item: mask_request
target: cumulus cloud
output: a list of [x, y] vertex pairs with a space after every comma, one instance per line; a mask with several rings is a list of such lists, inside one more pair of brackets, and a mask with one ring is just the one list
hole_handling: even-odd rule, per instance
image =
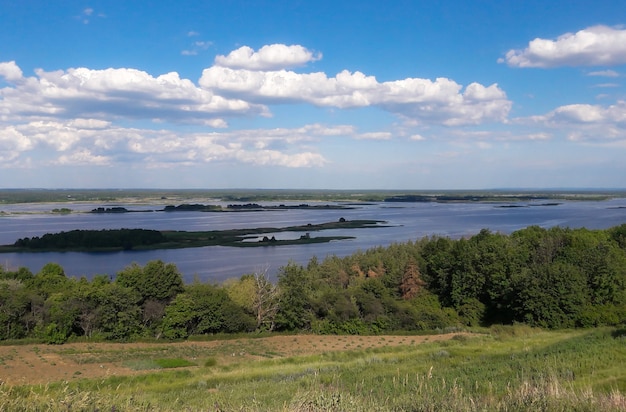
[[16, 83], [15, 87], [0, 89], [0, 116], [10, 116], [15, 119], [32, 117], [77, 118], [97, 118], [108, 120], [112, 118], [147, 119], [158, 121], [201, 123], [209, 125], [224, 124], [223, 117], [231, 115], [266, 114], [268, 108], [238, 99], [229, 99], [213, 93], [209, 90], [197, 87], [191, 80], [180, 78], [175, 71], [155, 77], [143, 71], [124, 68], [117, 69], [93, 70], [85, 68], [74, 68], [63, 71], [48, 72], [40, 69], [36, 70], [37, 77], [21, 78], [21, 69], [13, 62], [0, 64], [0, 75]]
[[626, 101], [618, 101], [617, 103], [607, 106], [584, 104], [572, 104], [559, 107], [544, 115], [528, 118], [528, 123], [544, 125], [566, 133], [567, 138], [574, 141], [586, 141], [607, 144], [620, 141], [626, 145]]
[[241, 115], [270, 116], [268, 105], [295, 102], [342, 109], [364, 107], [376, 107], [400, 116], [405, 120], [423, 124], [465, 125], [505, 120], [512, 105], [504, 93], [496, 84], [488, 86], [472, 83], [465, 87], [447, 78], [428, 79], [410, 78], [380, 83], [374, 76], [344, 70], [332, 78], [322, 72], [300, 73], [284, 69], [270, 71], [266, 68], [303, 64], [321, 57], [301, 46], [271, 45], [256, 51], [243, 47], [226, 56], [217, 56], [217, 64], [204, 70], [197, 84], [188, 79], [182, 78], [175, 72], [154, 76], [144, 71], [130, 68], [113, 68], [97, 70], [82, 67], [55, 71], [36, 70], [34, 77], [25, 77], [15, 62], [0, 63], [0, 76], [13, 86], [0, 89], [0, 121], [19, 121], [39, 119], [63, 119], [86, 118], [113, 121], [124, 119], [158, 122], [203, 124], [212, 127], [226, 127], [226, 118]]
[[21, 80], [23, 76], [22, 70], [18, 67], [14, 60], [9, 62], [0, 62], [0, 76], [4, 78], [7, 81], [12, 83]]
[[266, 70], [283, 69], [303, 66], [307, 63], [319, 60], [322, 56], [321, 53], [315, 53], [299, 45], [272, 44], [261, 47], [258, 51], [254, 51], [251, 47], [245, 46], [231, 52], [227, 56], [219, 55], [215, 58], [215, 65], [233, 69]]
[[374, 106], [405, 117], [419, 120], [425, 123], [439, 123], [449, 125], [474, 124], [505, 119], [511, 107], [511, 102], [506, 98], [506, 94], [495, 84], [489, 86], [473, 83], [465, 88], [452, 80], [445, 78], [438, 78], [434, 81], [428, 79], [412, 78], [381, 83], [373, 76], [368, 76], [360, 72], [343, 71], [331, 78], [322, 72], [306, 73], [302, 74], [287, 70], [263, 71], [214, 66], [204, 70], [199, 82], [202, 87], [224, 95], [264, 104], [296, 102], [308, 103], [320, 106], [347, 108]]
[[590, 27], [574, 33], [567, 33], [560, 36], [555, 40], [537, 38], [529, 42], [528, 46], [522, 50], [509, 50], [504, 57], [498, 60], [502, 63], [506, 62], [510, 67], [526, 67], [547, 68], [563, 66], [614, 66], [626, 63], [626, 30], [599, 25]]
[[30, 150], [34, 147], [34, 143], [33, 139], [24, 134], [14, 126], [8, 126], [1, 130], [0, 137], [0, 152], [16, 154], [14, 153]]
[[[506, 120], [512, 104], [496, 83], [488, 86], [474, 83], [464, 86], [446, 78], [428, 79], [410, 78], [381, 82], [371, 75], [344, 70], [332, 77], [323, 72], [298, 73], [287, 68], [305, 65], [321, 58], [321, 54], [312, 52], [302, 46], [268, 45], [256, 51], [243, 47], [225, 56], [218, 56], [214, 65], [204, 70], [197, 83], [174, 72], [156, 75], [132, 68], [113, 68], [98, 70], [83, 67], [52, 71], [37, 69], [32, 76], [25, 76], [15, 61], [0, 63], [0, 159], [7, 165], [27, 165], [35, 159], [41, 165], [75, 165], [88, 164], [106, 166], [130, 163], [156, 167], [224, 162], [291, 167], [319, 167], [329, 162], [315, 147], [319, 142], [332, 137], [341, 138], [384, 140], [399, 136], [421, 141], [421, 136], [406, 128], [422, 125], [438, 126], [472, 125]], [[399, 132], [358, 130], [352, 125], [327, 125], [315, 123], [293, 128], [226, 130], [230, 119], [241, 116], [270, 116], [269, 106], [283, 103], [300, 103], [329, 108], [348, 109], [364, 107], [377, 108], [399, 116], [403, 129]]]
[[554, 110], [545, 116], [545, 120], [553, 122], [572, 122], [581, 124], [600, 123], [605, 123], [609, 122], [626, 126], [626, 102], [620, 101], [613, 105], [606, 107], [598, 105], [582, 104], [575, 104], [562, 106]]

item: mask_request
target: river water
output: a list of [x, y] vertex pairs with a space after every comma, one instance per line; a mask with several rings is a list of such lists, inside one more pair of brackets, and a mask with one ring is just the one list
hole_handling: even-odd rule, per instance
[[[533, 225], [549, 228], [555, 226], [575, 228], [603, 229], [626, 223], [626, 199], [619, 198], [603, 201], [558, 201], [553, 206], [541, 201], [516, 204], [526, 207], [512, 207], [507, 203], [378, 203], [354, 206], [352, 210], [296, 209], [277, 211], [219, 213], [203, 212], [160, 212], [164, 205], [110, 204], [25, 204], [0, 206], [0, 234], [0, 244], [10, 244], [21, 238], [77, 229], [109, 229], [130, 228], [195, 231], [266, 227], [280, 227], [336, 221], [342, 217], [348, 220], [367, 219], [387, 221], [387, 227], [337, 230], [310, 233], [314, 236], [353, 235], [355, 239], [318, 244], [238, 248], [217, 246], [183, 249], [102, 253], [52, 252], [0, 254], [0, 264], [9, 269], [25, 267], [36, 273], [47, 263], [54, 262], [62, 266], [68, 276], [85, 276], [89, 278], [97, 274], [113, 275], [133, 262], [144, 265], [149, 261], [159, 259], [176, 265], [187, 283], [196, 278], [204, 282], [217, 282], [267, 268], [270, 275], [275, 275], [278, 269], [291, 261], [304, 265], [315, 255], [321, 260], [329, 255], [346, 256], [360, 250], [419, 239], [425, 236], [440, 235], [455, 238], [472, 235], [485, 228], [494, 232], [509, 233]], [[123, 206], [130, 210], [144, 210], [137, 213], [109, 214], [75, 213], [99, 207]], [[70, 208], [74, 213], [63, 215], [48, 213], [58, 207]], [[290, 234], [280, 233], [275, 238], [283, 238]]]

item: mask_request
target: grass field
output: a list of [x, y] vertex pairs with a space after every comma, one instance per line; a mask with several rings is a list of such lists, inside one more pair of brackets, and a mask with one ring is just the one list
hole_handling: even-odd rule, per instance
[[75, 343], [58, 346], [36, 345], [0, 346], [0, 411], [38, 410], [53, 411], [178, 411], [183, 410], [292, 411], [394, 411], [399, 410], [430, 411], [463, 410], [626, 411], [626, 330], [612, 329], [545, 331], [515, 326], [492, 328], [474, 333], [421, 336], [345, 336], [285, 335], [260, 338], [243, 337], [174, 343]]

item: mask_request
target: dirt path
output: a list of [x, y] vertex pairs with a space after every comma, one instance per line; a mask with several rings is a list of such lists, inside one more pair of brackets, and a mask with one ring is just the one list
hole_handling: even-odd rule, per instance
[[202, 342], [189, 341], [174, 343], [75, 343], [60, 345], [30, 345], [0, 346], [0, 384], [9, 385], [39, 384], [88, 378], [105, 378], [111, 376], [130, 375], [155, 371], [139, 366], [151, 360], [166, 358], [186, 359], [200, 366], [209, 358], [213, 358], [220, 365], [263, 359], [332, 352], [404, 345], [412, 345], [451, 339], [455, 334], [422, 336], [331, 336], [309, 335], [276, 336], [265, 338], [243, 338]]

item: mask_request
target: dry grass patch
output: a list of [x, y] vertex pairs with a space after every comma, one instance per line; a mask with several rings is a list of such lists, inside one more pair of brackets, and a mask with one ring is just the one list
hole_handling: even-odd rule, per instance
[[[223, 366], [247, 361], [307, 355], [312, 355], [350, 350], [407, 345], [407, 336], [346, 336], [324, 335], [279, 335], [264, 338], [240, 338], [233, 340], [195, 341], [168, 343], [72, 343], [61, 345], [32, 345], [0, 346], [0, 380], [7, 385], [43, 384], [81, 378], [103, 378], [113, 376], [130, 376], [155, 370], [145, 365], [153, 365], [156, 359], [181, 359], [196, 365], [201, 365], [204, 359], [215, 359], [215, 364]], [[428, 341], [438, 341], [451, 339], [456, 334], [442, 334], [444, 335], [410, 336], [410, 345]]]

